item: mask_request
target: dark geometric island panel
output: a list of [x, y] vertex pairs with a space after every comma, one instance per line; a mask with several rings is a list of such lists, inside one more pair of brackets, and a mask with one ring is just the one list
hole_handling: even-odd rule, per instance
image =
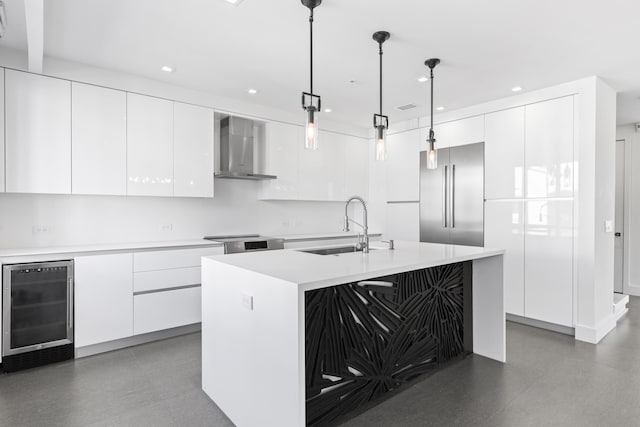
[[[459, 357], [469, 348], [470, 330], [471, 262], [463, 262], [414, 271], [306, 292], [306, 422], [308, 426], [327, 425], [397, 389], [404, 384], [450, 360]], [[468, 295], [465, 302], [465, 290]]]

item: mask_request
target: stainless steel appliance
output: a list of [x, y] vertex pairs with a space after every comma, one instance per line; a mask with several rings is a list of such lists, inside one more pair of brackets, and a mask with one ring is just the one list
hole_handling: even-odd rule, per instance
[[254, 121], [238, 117], [230, 116], [221, 120], [220, 125], [220, 173], [215, 175], [218, 178], [254, 180], [276, 179], [277, 177], [272, 175], [258, 174], [254, 173], [255, 165], [254, 153], [256, 150], [254, 138]]
[[212, 241], [217, 241], [223, 243], [224, 249], [224, 253], [227, 254], [256, 251], [275, 250], [284, 249], [284, 239], [280, 238], [260, 236], [261, 235], [242, 235], [220, 236], [207, 236], [203, 238]]
[[57, 361], [73, 358], [74, 351], [73, 346], [74, 339], [73, 328], [73, 275], [74, 265], [72, 260], [8, 265], [3, 265], [3, 339], [2, 352], [3, 371], [13, 371], [41, 365]]
[[420, 241], [475, 246], [484, 246], [484, 143], [466, 145], [437, 150], [438, 168], [433, 170], [427, 169], [427, 151], [420, 153]]

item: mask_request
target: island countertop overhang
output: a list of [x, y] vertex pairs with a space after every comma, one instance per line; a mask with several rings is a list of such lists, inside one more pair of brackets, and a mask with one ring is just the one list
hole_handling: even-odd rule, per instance
[[374, 246], [369, 253], [349, 253], [337, 255], [318, 255], [291, 249], [206, 257], [203, 259], [219, 262], [298, 285], [301, 290], [310, 290], [425, 268], [505, 254], [503, 249], [402, 241], [396, 241], [394, 251], [382, 246]]

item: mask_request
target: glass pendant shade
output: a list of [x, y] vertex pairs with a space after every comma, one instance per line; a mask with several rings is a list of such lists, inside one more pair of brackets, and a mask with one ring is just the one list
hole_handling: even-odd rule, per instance
[[305, 122], [305, 149], [316, 150], [318, 149], [318, 125], [317, 121], [316, 108], [313, 106], [308, 106], [305, 110], [306, 121]]
[[376, 134], [375, 144], [376, 156], [376, 161], [382, 161], [386, 160], [387, 155], [386, 146], [386, 128], [382, 125], [377, 127], [375, 132]]
[[429, 148], [427, 151], [427, 169], [435, 170], [438, 166], [437, 159], [437, 151], [434, 146], [434, 141], [429, 142]]

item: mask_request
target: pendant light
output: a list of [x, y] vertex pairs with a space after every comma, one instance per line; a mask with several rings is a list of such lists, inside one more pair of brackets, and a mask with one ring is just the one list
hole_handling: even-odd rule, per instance
[[431, 121], [429, 133], [429, 136], [427, 140], [428, 144], [427, 157], [427, 169], [437, 169], [437, 152], [435, 148], [435, 143], [436, 141], [433, 128], [433, 101], [434, 97], [433, 92], [433, 86], [434, 76], [433, 69], [440, 63], [440, 59], [436, 58], [432, 58], [425, 61], [425, 65], [429, 67], [430, 71], [431, 91]]
[[318, 147], [318, 130], [317, 115], [321, 110], [321, 100], [320, 96], [313, 93], [313, 26], [314, 8], [320, 5], [323, 0], [301, 0], [302, 4], [310, 10], [309, 22], [310, 26], [310, 92], [302, 92], [302, 107], [305, 111], [305, 149], [316, 150]]
[[375, 132], [375, 144], [376, 160], [383, 161], [386, 159], [386, 132], [388, 128], [388, 116], [382, 115], [382, 59], [383, 53], [382, 44], [390, 38], [390, 33], [385, 31], [378, 31], [373, 34], [372, 38], [378, 43], [379, 49], [379, 74], [380, 78], [379, 85], [379, 114], [374, 114], [373, 121]]

